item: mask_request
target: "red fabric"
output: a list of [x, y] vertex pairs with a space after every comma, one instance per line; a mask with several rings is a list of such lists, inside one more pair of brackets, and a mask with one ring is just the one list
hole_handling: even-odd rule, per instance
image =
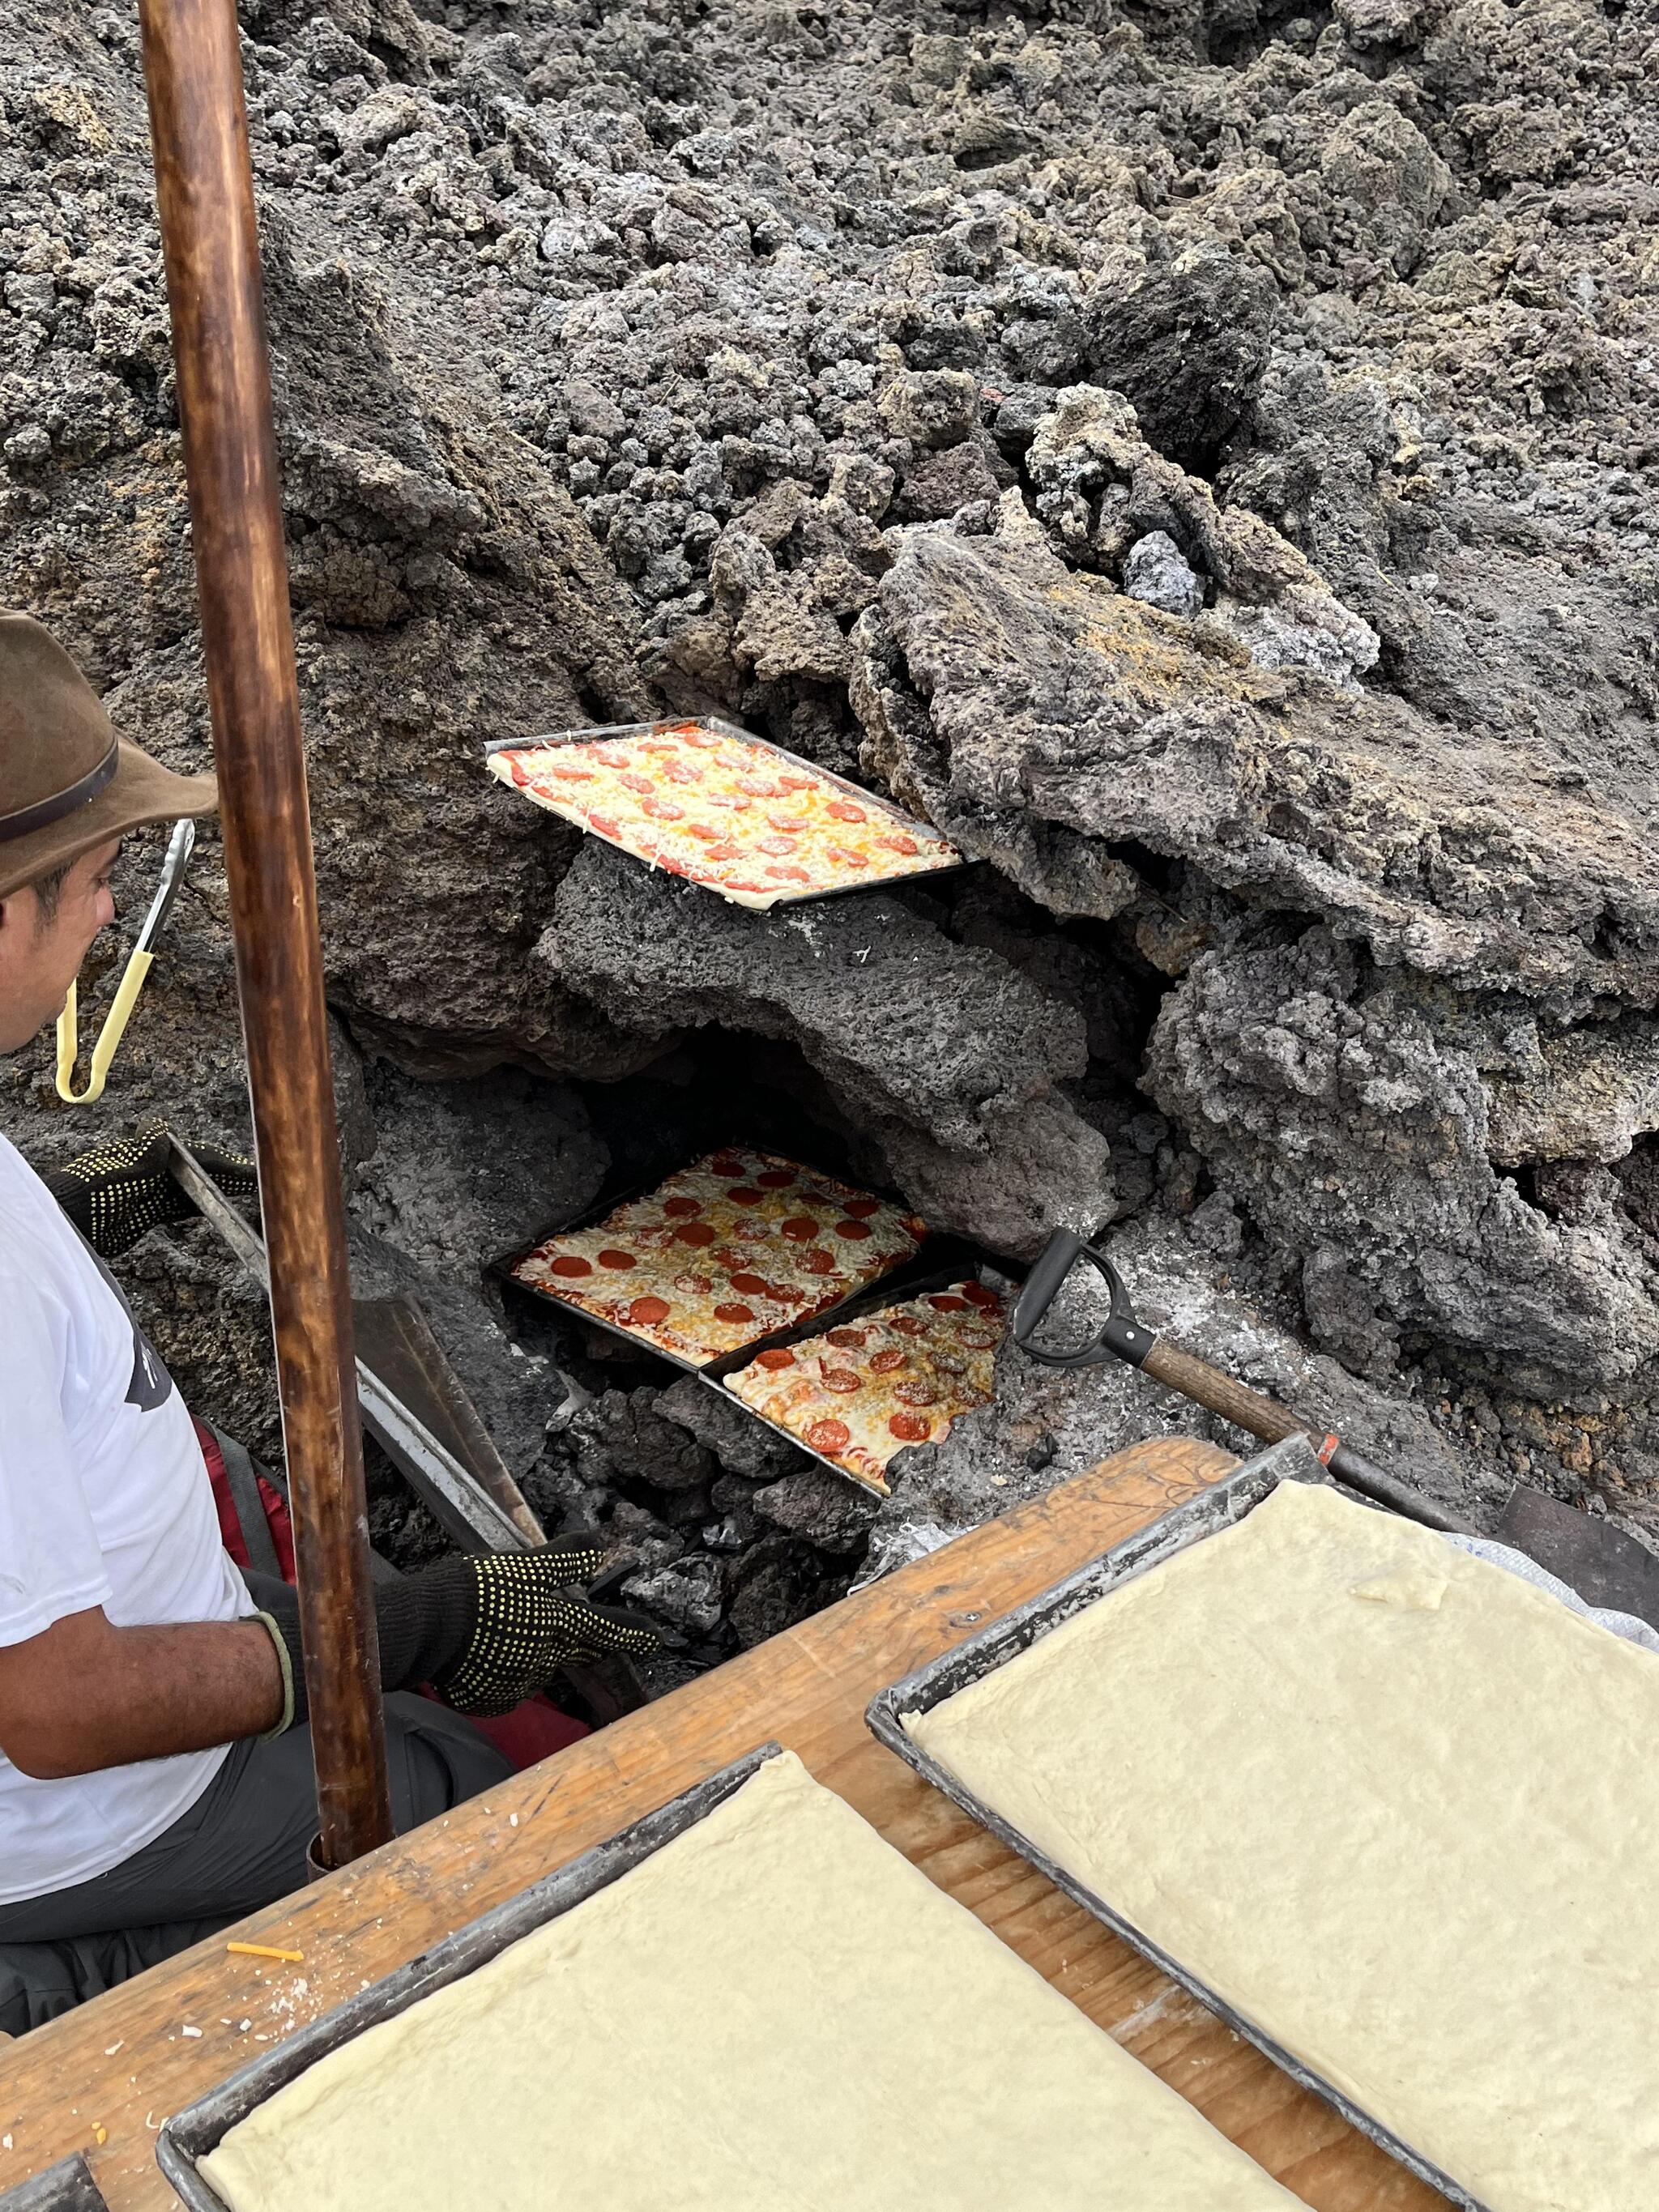
[[[470, 1722], [520, 1771], [524, 1770], [592, 1732], [587, 1725], [560, 1710], [544, 1695], [538, 1693], [501, 1717], [467, 1716]], [[437, 1693], [428, 1687], [421, 1693], [437, 1700]]]
[[[194, 1425], [212, 1487], [222, 1536], [227, 1551], [239, 1567], [247, 1571], [251, 1563], [220, 1449], [211, 1429], [198, 1420]], [[262, 1475], [255, 1476], [283, 1580], [292, 1585], [296, 1579], [293, 1526], [287, 1501], [277, 1489]]]
[[[592, 1732], [587, 1725], [562, 1711], [539, 1693], [500, 1717], [468, 1717], [471, 1723], [520, 1771]], [[194, 1425], [212, 1487], [222, 1542], [234, 1561], [245, 1571], [251, 1564], [220, 1448], [211, 1430], [199, 1420]], [[258, 1477], [258, 1488], [283, 1577], [290, 1586], [296, 1580], [293, 1528], [287, 1501], [262, 1475]], [[421, 1693], [442, 1703], [429, 1687]]]

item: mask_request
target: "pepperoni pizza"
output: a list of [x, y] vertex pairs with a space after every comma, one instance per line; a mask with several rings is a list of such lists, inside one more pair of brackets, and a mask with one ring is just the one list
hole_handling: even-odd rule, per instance
[[593, 1316], [676, 1358], [696, 1367], [825, 1310], [913, 1257], [926, 1231], [920, 1218], [795, 1162], [734, 1146], [715, 1153], [675, 1174], [648, 1196], [624, 1203], [597, 1227], [551, 1237], [515, 1263], [514, 1274], [527, 1285]]
[[938, 833], [799, 760], [741, 735], [690, 721], [646, 729], [636, 734], [497, 750], [488, 758], [490, 773], [548, 810], [646, 861], [751, 908], [767, 908], [782, 898], [837, 890], [955, 866], [963, 856]]
[[726, 1385], [744, 1403], [855, 1477], [885, 1493], [887, 1465], [908, 1445], [941, 1441], [957, 1417], [993, 1398], [994, 1356], [1006, 1319], [1001, 1298], [976, 1281], [963, 1281], [886, 1310], [866, 1315], [790, 1347], [769, 1350], [726, 1379]]

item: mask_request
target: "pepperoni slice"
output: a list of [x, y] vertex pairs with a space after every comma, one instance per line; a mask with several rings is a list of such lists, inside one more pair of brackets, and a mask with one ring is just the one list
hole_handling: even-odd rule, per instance
[[845, 1240], [855, 1242], [866, 1240], [872, 1234], [866, 1222], [854, 1218], [841, 1220], [835, 1224], [835, 1233]]
[[794, 1243], [811, 1243], [817, 1232], [817, 1224], [809, 1217], [797, 1216], [785, 1219], [780, 1225], [780, 1235]]
[[962, 1286], [962, 1294], [971, 1304], [982, 1310], [1000, 1310], [1001, 1301], [996, 1294], [978, 1282], [968, 1282]]
[[769, 1285], [764, 1279], [752, 1273], [735, 1273], [730, 1276], [730, 1285], [733, 1290], [749, 1296], [769, 1296]]
[[713, 1156], [709, 1163], [710, 1172], [721, 1176], [740, 1176], [744, 1171], [744, 1163], [741, 1157], [729, 1151], [723, 1151]]
[[811, 778], [797, 775], [781, 774], [778, 778], [779, 789], [782, 792], [791, 793], [807, 791], [814, 788]]
[[774, 836], [756, 841], [756, 849], [780, 858], [787, 857], [795, 853], [797, 842], [794, 837], [782, 836]]
[[812, 1449], [832, 1456], [845, 1449], [851, 1439], [851, 1432], [847, 1424], [835, 1418], [823, 1418], [812, 1423], [806, 1431], [805, 1439]]
[[722, 838], [724, 833], [705, 823], [693, 823], [685, 824], [684, 835], [712, 845]]
[[930, 1297], [928, 1304], [935, 1310], [942, 1312], [961, 1312], [971, 1310], [968, 1300], [963, 1297], [949, 1294], [939, 1294]]
[[884, 848], [905, 857], [919, 856], [921, 849], [915, 840], [908, 836], [898, 836], [884, 839], [880, 841]]
[[816, 1275], [828, 1275], [836, 1272], [838, 1264], [831, 1252], [822, 1247], [815, 1246], [800, 1255], [800, 1264], [805, 1272]]
[[867, 1340], [866, 1332], [848, 1327], [840, 1327], [827, 1331], [825, 1341], [842, 1349], [862, 1348]]
[[895, 1387], [895, 1395], [906, 1404], [913, 1406], [927, 1406], [937, 1403], [939, 1394], [933, 1385], [924, 1381], [913, 1380], [899, 1382]]
[[996, 1346], [1000, 1340], [1000, 1333], [981, 1329], [964, 1329], [959, 1332], [959, 1341], [964, 1346], [976, 1349], [988, 1349]]
[[702, 1297], [708, 1295], [714, 1287], [712, 1279], [696, 1273], [684, 1273], [674, 1277], [674, 1286], [685, 1295]]
[[907, 1355], [900, 1348], [889, 1346], [878, 1351], [872, 1355], [869, 1364], [872, 1371], [885, 1373], [902, 1368], [906, 1364]]
[[760, 1190], [748, 1186], [738, 1185], [728, 1189], [726, 1195], [733, 1203], [744, 1207], [752, 1207], [762, 1204], [763, 1194]]
[[769, 1370], [778, 1370], [795, 1364], [794, 1353], [787, 1348], [780, 1347], [763, 1352], [758, 1355], [757, 1364]]
[[738, 858], [742, 848], [734, 843], [725, 842], [708, 845], [706, 848], [706, 857], [711, 861], [724, 863]]
[[781, 795], [779, 786], [775, 781], [757, 775], [742, 775], [736, 779], [738, 790], [750, 798], [774, 798]]
[[866, 856], [858, 850], [841, 846], [832, 846], [823, 848], [825, 859], [836, 864], [851, 869], [863, 869], [866, 864]]
[[679, 1241], [693, 1248], [702, 1248], [713, 1245], [717, 1241], [717, 1231], [710, 1224], [700, 1221], [690, 1221], [679, 1227], [676, 1233]]
[[[726, 889], [730, 891], [764, 896], [769, 896], [775, 889], [774, 885], [734, 877], [728, 877], [723, 879]], [[713, 857], [725, 857], [718, 854]]]
[[671, 1310], [668, 1302], [657, 1296], [645, 1296], [634, 1300], [628, 1310], [628, 1317], [630, 1322], [638, 1325], [651, 1325], [661, 1322], [668, 1317]]
[[556, 1275], [567, 1278], [578, 1278], [588, 1276], [592, 1273], [592, 1263], [585, 1258], [570, 1255], [562, 1255], [550, 1261], [550, 1272]]
[[795, 865], [779, 862], [769, 865], [765, 872], [775, 882], [809, 884], [812, 878], [808, 871]]
[[617, 780], [624, 787], [636, 793], [648, 794], [653, 793], [654, 786], [650, 777], [635, 772], [621, 774]]
[[864, 1219], [874, 1215], [880, 1208], [880, 1200], [866, 1197], [851, 1199], [845, 1202], [844, 1211], [847, 1215], [857, 1219]]
[[924, 1415], [906, 1411], [891, 1416], [888, 1424], [890, 1432], [902, 1443], [927, 1442], [932, 1436], [932, 1422]]
[[795, 1175], [789, 1170], [775, 1169], [764, 1171], [755, 1178], [757, 1184], [763, 1188], [779, 1189], [791, 1187], [795, 1181]]
[[601, 1267], [616, 1271], [628, 1271], [637, 1266], [637, 1261], [634, 1254], [615, 1248], [608, 1248], [599, 1252], [598, 1263]]
[[667, 821], [677, 821], [683, 817], [684, 809], [675, 801], [654, 795], [643, 800], [641, 811], [651, 818]]
[[614, 840], [620, 836], [620, 826], [614, 818], [596, 811], [590, 811], [587, 818], [590, 827], [598, 834], [604, 837]]
[[751, 1324], [756, 1319], [753, 1310], [747, 1305], [737, 1303], [725, 1303], [714, 1307], [714, 1318], [723, 1322], [732, 1324]]
[[842, 1394], [854, 1393], [862, 1388], [862, 1378], [849, 1368], [821, 1368], [820, 1377], [823, 1388]]
[[[593, 770], [573, 762], [555, 760], [548, 764], [544, 772], [550, 774], [563, 781], [582, 781], [593, 780]], [[522, 781], [516, 763], [513, 773]]]
[[796, 838], [808, 832], [811, 826], [809, 820], [801, 817], [787, 814], [775, 813], [768, 815], [769, 824], [774, 830]]
[[921, 1336], [927, 1333], [927, 1324], [916, 1315], [897, 1315], [890, 1317], [890, 1324], [896, 1331], [908, 1336]]
[[670, 1218], [683, 1219], [692, 1218], [701, 1213], [702, 1208], [699, 1201], [687, 1196], [677, 1194], [666, 1199], [664, 1203], [664, 1212]]
[[826, 811], [832, 818], [847, 823], [860, 823], [869, 819], [866, 810], [848, 800], [840, 799], [829, 802]]

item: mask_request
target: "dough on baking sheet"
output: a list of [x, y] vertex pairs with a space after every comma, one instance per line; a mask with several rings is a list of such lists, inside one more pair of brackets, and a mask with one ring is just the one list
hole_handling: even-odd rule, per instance
[[907, 1717], [907, 1731], [984, 1803], [1240, 2011], [1496, 2212], [1652, 2212], [1659, 2204], [1659, 1658], [1577, 1617], [1555, 1599], [1412, 1524], [1346, 1500], [1324, 1486], [1285, 1482], [1243, 1522], [1128, 1582], [929, 1714]]
[[234, 2128], [201, 2166], [234, 2212], [455, 2212], [470, 2206], [623, 2212], [1287, 2212], [1297, 2202], [787, 1755], [772, 1760], [723, 1806], [624, 1877], [472, 1974], [330, 2054]]

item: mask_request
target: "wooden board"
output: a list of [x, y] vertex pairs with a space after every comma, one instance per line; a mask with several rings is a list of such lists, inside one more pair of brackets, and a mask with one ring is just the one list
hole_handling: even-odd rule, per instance
[[0, 2052], [0, 2191], [72, 2151], [83, 2149], [112, 2212], [159, 2212], [177, 2203], [154, 2161], [160, 2121], [278, 2039], [549, 1870], [769, 1737], [777, 1737], [928, 1874], [1317, 2212], [1443, 2212], [1443, 2202], [1270, 2065], [877, 1744], [862, 1721], [871, 1695], [1178, 1504], [1233, 1463], [1218, 1448], [1179, 1438], [1143, 1445], [960, 1540], [309, 1890], [247, 1920], [236, 1936], [303, 1951], [297, 1966], [228, 1956], [218, 1938]]

